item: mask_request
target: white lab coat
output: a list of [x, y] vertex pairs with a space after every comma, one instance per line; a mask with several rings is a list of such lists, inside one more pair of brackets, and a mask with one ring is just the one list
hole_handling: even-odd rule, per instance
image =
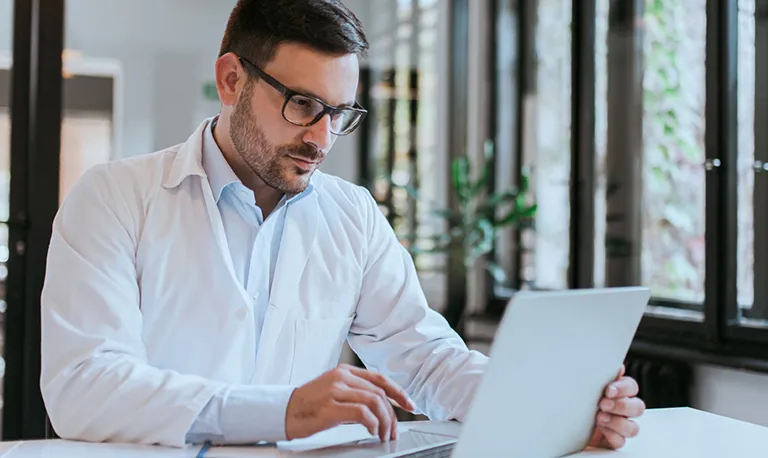
[[228, 384], [299, 386], [337, 365], [345, 338], [369, 368], [383, 372], [407, 390], [422, 412], [434, 419], [462, 419], [488, 360], [482, 354], [470, 352], [441, 316], [428, 307], [410, 256], [401, 246], [369, 193], [360, 187], [317, 171], [313, 178], [314, 191], [288, 208], [262, 335], [256, 347], [252, 302], [236, 279], [220, 217], [201, 163], [203, 123], [186, 143], [156, 153], [102, 165], [88, 171], [68, 195], [55, 220], [42, 299], [42, 394], [53, 426], [61, 437], [90, 441], [115, 441], [182, 446], [188, 429], [215, 391]]

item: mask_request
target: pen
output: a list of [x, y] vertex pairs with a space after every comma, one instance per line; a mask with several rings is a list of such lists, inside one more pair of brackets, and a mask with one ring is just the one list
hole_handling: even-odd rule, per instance
[[211, 446], [211, 441], [206, 441], [202, 446], [197, 455], [196, 458], [204, 458], [204, 456], [207, 451]]

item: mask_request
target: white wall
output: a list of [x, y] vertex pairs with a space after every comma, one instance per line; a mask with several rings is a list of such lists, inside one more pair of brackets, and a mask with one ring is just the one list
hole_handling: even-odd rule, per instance
[[123, 108], [122, 139], [119, 156], [124, 157], [147, 153], [184, 141], [204, 117], [216, 114], [219, 105], [203, 99], [202, 84], [211, 78], [221, 36], [234, 0], [164, 0], [159, 2], [152, 0], [69, 0], [66, 6], [65, 47], [80, 51], [89, 58], [117, 59], [122, 65]]
[[0, 55], [6, 53], [10, 53], [12, 38], [12, 31], [13, 15], [12, 0], [0, 0]]
[[692, 402], [693, 407], [721, 415], [766, 426], [768, 427], [768, 375], [711, 366], [696, 366], [695, 371], [695, 382]]

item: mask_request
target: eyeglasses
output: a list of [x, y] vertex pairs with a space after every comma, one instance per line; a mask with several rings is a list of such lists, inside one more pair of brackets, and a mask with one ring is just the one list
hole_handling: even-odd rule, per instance
[[283, 95], [285, 100], [282, 109], [282, 115], [286, 121], [297, 126], [306, 127], [315, 124], [327, 114], [331, 116], [331, 132], [338, 136], [348, 135], [358, 127], [367, 114], [366, 110], [356, 102], [353, 107], [337, 107], [329, 105], [315, 97], [303, 94], [288, 88], [255, 65], [242, 57], [237, 57], [249, 73], [254, 73]]

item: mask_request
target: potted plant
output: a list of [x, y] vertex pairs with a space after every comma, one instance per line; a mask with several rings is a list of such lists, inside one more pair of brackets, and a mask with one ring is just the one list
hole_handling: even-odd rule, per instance
[[[537, 208], [529, 188], [529, 171], [522, 170], [519, 186], [488, 193], [489, 179], [493, 173], [493, 142], [487, 141], [484, 146], [484, 162], [478, 177], [473, 177], [469, 157], [465, 155], [454, 159], [451, 164], [451, 188], [457, 202], [455, 208], [441, 208], [420, 198], [419, 192], [411, 186], [393, 183], [396, 187], [403, 188], [412, 198], [429, 208], [428, 215], [445, 221], [446, 233], [424, 236], [414, 233], [399, 233], [399, 238], [414, 257], [422, 253], [444, 253], [455, 259], [463, 260], [463, 278], [482, 260], [483, 266], [499, 284], [509, 288], [509, 281], [502, 267], [487, 256], [492, 250], [495, 242], [503, 229], [511, 227], [520, 228], [533, 227], [534, 219]], [[457, 327], [466, 307], [466, 298], [451, 297], [444, 313], [450, 324]]]

